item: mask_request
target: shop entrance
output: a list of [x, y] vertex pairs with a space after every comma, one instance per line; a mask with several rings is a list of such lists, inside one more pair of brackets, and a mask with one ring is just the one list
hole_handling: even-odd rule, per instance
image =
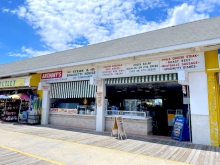
[[[117, 111], [126, 112], [128, 117], [133, 115], [137, 111], [136, 117], [143, 117], [142, 113], [146, 113], [146, 117], [152, 117], [153, 122], [152, 123], [152, 134], [155, 135], [170, 136], [172, 131], [173, 119], [177, 111], [184, 116], [186, 116], [186, 112], [184, 111], [183, 104], [183, 100], [182, 85], [178, 84], [179, 83], [175, 81], [173, 82], [149, 83], [139, 83], [127, 84], [107, 85], [106, 97], [108, 100], [108, 104], [107, 108], [111, 114], [116, 114]], [[129, 114], [129, 111], [134, 113]], [[135, 119], [135, 116], [132, 117]]]

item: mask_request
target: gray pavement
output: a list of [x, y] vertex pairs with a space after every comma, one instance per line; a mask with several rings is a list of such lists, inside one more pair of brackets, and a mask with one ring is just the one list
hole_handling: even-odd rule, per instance
[[[25, 159], [26, 157], [41, 161], [40, 163], [67, 164], [73, 165], [82, 164], [90, 164], [99, 165], [103, 164], [108, 165], [108, 164], [123, 165], [160, 164], [164, 165], [179, 164], [220, 164], [220, 160], [219, 147], [215, 147], [191, 144], [186, 142], [179, 142], [171, 140], [163, 140], [155, 138], [128, 136], [128, 140], [119, 140], [109, 136], [111, 134], [104, 132], [97, 132], [89, 130], [83, 130], [49, 125], [47, 127], [38, 125], [33, 126], [9, 123], [0, 123], [0, 149], [6, 150], [19, 152], [20, 156], [19, 161], [22, 161], [22, 155]], [[15, 164], [18, 163], [15, 156], [11, 161]], [[0, 151], [0, 158], [5, 156], [1, 154], [1, 150]], [[22, 163], [22, 165], [29, 164], [27, 163]]]

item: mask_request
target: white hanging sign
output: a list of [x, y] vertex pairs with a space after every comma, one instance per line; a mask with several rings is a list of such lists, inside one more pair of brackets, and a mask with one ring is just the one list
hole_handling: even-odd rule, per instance
[[38, 90], [49, 91], [50, 91], [50, 84], [44, 83], [45, 82], [40, 82], [38, 85]]
[[182, 71], [178, 71], [178, 83], [182, 85], [189, 85], [189, 81], [187, 80], [189, 80], [188, 76], [188, 72], [183, 70]]
[[102, 79], [91, 77], [90, 78], [90, 85], [101, 86], [102, 84]]

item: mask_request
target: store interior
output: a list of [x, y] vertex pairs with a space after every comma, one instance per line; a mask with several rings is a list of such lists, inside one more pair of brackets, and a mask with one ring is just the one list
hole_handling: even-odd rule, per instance
[[127, 84], [107, 85], [106, 92], [106, 99], [108, 99], [108, 105], [107, 110], [131, 111], [135, 111], [144, 112], [148, 115], [153, 118], [153, 135], [170, 136], [172, 131], [172, 125], [169, 120], [169, 113], [173, 113], [172, 115], [173, 117], [178, 110], [185, 118], [187, 113], [187, 109], [183, 105], [183, 101], [184, 95], [182, 91], [182, 86], [176, 82], [163, 82], [159, 83], [153, 83]]

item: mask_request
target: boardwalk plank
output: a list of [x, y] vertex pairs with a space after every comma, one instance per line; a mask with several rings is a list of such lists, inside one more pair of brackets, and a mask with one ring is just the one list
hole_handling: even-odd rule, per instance
[[197, 150], [195, 150], [195, 152], [193, 156], [190, 161], [191, 162], [187, 162], [190, 160], [185, 161], [188, 163], [195, 164], [197, 161], [199, 157], [202, 147], [201, 143], [200, 146], [199, 144]]

